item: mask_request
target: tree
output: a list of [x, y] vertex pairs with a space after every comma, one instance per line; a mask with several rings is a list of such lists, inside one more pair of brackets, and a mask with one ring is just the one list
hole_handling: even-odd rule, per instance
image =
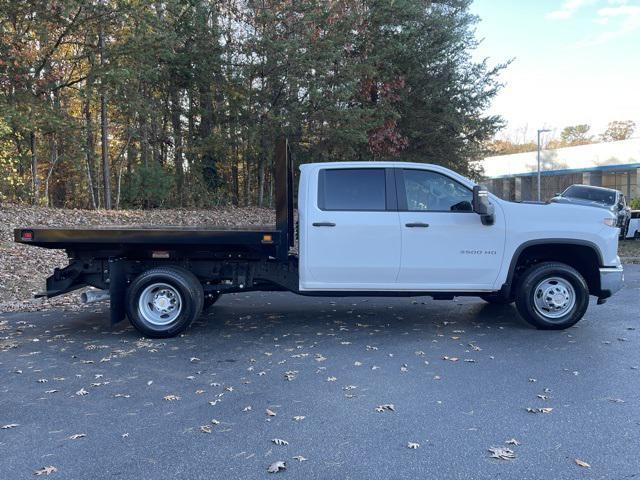
[[635, 130], [636, 125], [634, 121], [630, 120], [624, 121], [613, 121], [609, 123], [607, 128], [602, 135], [602, 141], [607, 142], [617, 141], [624, 140], [631, 138]]
[[498, 140], [491, 141], [488, 145], [488, 150], [491, 155], [497, 155], [495, 156], [513, 154], [527, 152], [532, 152], [537, 150], [537, 145], [535, 142], [515, 143], [509, 140]]
[[593, 137], [588, 134], [590, 126], [586, 124], [579, 124], [581, 125], [568, 126], [563, 129], [560, 136], [560, 145], [564, 147], [569, 146], [585, 145], [586, 144], [593, 143]]
[[0, 168], [9, 172], [12, 187], [1, 192], [7, 200], [45, 202], [54, 206], [108, 208], [114, 195], [114, 207], [204, 206], [218, 204], [271, 206], [274, 191], [273, 140], [282, 134], [288, 136], [296, 162], [394, 159], [438, 163], [474, 176], [473, 162], [486, 153], [487, 143], [502, 126], [502, 119], [484, 113], [500, 87], [497, 76], [505, 65], [489, 66], [486, 61], [474, 61], [470, 52], [477, 46], [473, 28], [478, 19], [470, 13], [470, 0], [208, 0], [118, 0], [54, 2], [3, 0], [0, 30]]

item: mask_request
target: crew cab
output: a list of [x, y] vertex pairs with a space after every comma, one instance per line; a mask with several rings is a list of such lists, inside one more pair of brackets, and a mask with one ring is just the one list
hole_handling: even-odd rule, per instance
[[256, 290], [283, 290], [309, 296], [430, 296], [436, 299], [452, 299], [457, 296], [477, 296], [491, 303], [515, 303], [520, 316], [539, 329], [564, 329], [582, 319], [592, 294], [600, 304], [623, 286], [623, 269], [617, 254], [618, 232], [615, 215], [608, 210], [557, 203], [543, 204], [521, 204], [501, 200], [474, 182], [444, 167], [419, 163], [381, 162], [322, 163], [301, 165], [298, 193], [298, 255], [294, 250], [293, 172], [286, 140], [280, 140], [275, 153], [276, 221], [275, 226], [230, 228], [150, 228], [104, 227], [96, 229], [54, 229], [29, 226], [15, 230], [15, 241], [40, 247], [67, 249], [69, 266], [54, 271], [41, 295], [51, 297], [89, 285], [98, 288], [110, 301], [113, 324], [127, 318], [145, 337], [170, 337], [182, 332], [223, 294]]

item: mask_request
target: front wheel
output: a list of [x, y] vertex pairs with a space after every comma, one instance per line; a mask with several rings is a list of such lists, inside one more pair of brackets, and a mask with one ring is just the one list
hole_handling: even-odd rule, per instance
[[578, 322], [583, 316], [588, 306], [589, 296], [588, 287], [585, 280], [579, 272], [566, 264], [551, 262], [545, 262], [531, 267], [525, 272], [519, 283], [516, 293], [516, 307], [521, 316], [529, 323], [539, 329], [557, 330], [569, 328]]
[[201, 314], [204, 301], [203, 289], [197, 278], [188, 270], [178, 267], [169, 266], [149, 269], [138, 276], [128, 288], [126, 301], [127, 315], [133, 326], [144, 336], [152, 338], [166, 338], [178, 335], [187, 329], [193, 321]]

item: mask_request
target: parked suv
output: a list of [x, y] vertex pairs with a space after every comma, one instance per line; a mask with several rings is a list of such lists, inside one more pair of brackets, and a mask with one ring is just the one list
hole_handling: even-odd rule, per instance
[[617, 225], [620, 229], [620, 238], [625, 238], [628, 230], [631, 217], [631, 209], [627, 206], [624, 194], [618, 190], [600, 187], [584, 185], [572, 185], [563, 192], [552, 198], [551, 201], [557, 203], [564, 203], [577, 204], [602, 207], [609, 210], [616, 215], [617, 221]]

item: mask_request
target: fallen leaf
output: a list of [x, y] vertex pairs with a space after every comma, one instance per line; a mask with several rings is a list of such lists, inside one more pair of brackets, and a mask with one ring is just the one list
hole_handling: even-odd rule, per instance
[[204, 425], [200, 426], [200, 431], [204, 433], [211, 434], [212, 432], [212, 427], [209, 425]]
[[518, 446], [522, 444], [514, 438], [511, 439], [506, 441], [505, 440], [505, 444], [510, 445]]
[[300, 455], [296, 455], [298, 456], [291, 457], [295, 460], [299, 460], [297, 461], [302, 462], [308, 460], [304, 457]]
[[550, 407], [538, 408], [527, 407], [526, 410], [530, 413], [551, 413], [553, 410], [554, 409]]
[[266, 415], [270, 417], [273, 417], [277, 415], [277, 413], [267, 408], [266, 411]]
[[69, 439], [74, 440], [87, 437], [86, 436], [86, 434], [82, 433], [78, 433], [80, 434], [75, 434], [68, 437]]
[[273, 463], [267, 469], [268, 473], [277, 473], [281, 471], [286, 470], [286, 463], [282, 461], [277, 461]]
[[285, 446], [289, 444], [289, 442], [285, 440], [277, 438], [275, 438], [271, 440], [273, 443], [279, 446]]
[[295, 421], [300, 421], [305, 419], [307, 417], [303, 416], [294, 416], [293, 419]]
[[8, 424], [0, 427], [0, 429], [12, 429], [20, 425], [18, 424]]
[[579, 466], [585, 468], [591, 468], [590, 464], [580, 459], [575, 459], [575, 463]]
[[80, 390], [75, 393], [75, 395], [82, 396], [88, 395], [89, 392], [87, 391], [83, 388], [80, 389]]
[[412, 449], [416, 449], [420, 447], [420, 444], [415, 442], [408, 442], [407, 447], [407, 448]]
[[34, 475], [40, 476], [43, 475], [47, 475], [47, 476], [53, 473], [57, 472], [57, 468], [53, 466], [46, 466], [48, 467], [43, 467], [42, 469], [34, 471]]
[[499, 459], [504, 460], [509, 460], [515, 458], [515, 454], [511, 449], [504, 447], [495, 447], [487, 449], [491, 453], [490, 457]]
[[387, 411], [391, 411], [395, 412], [395, 406], [392, 404], [382, 404], [384, 405], [379, 405], [379, 406], [375, 408], [376, 412], [383, 413], [381, 412]]
[[181, 399], [181, 397], [176, 395], [171, 394], [163, 397], [164, 400], [169, 401], [176, 401]]

